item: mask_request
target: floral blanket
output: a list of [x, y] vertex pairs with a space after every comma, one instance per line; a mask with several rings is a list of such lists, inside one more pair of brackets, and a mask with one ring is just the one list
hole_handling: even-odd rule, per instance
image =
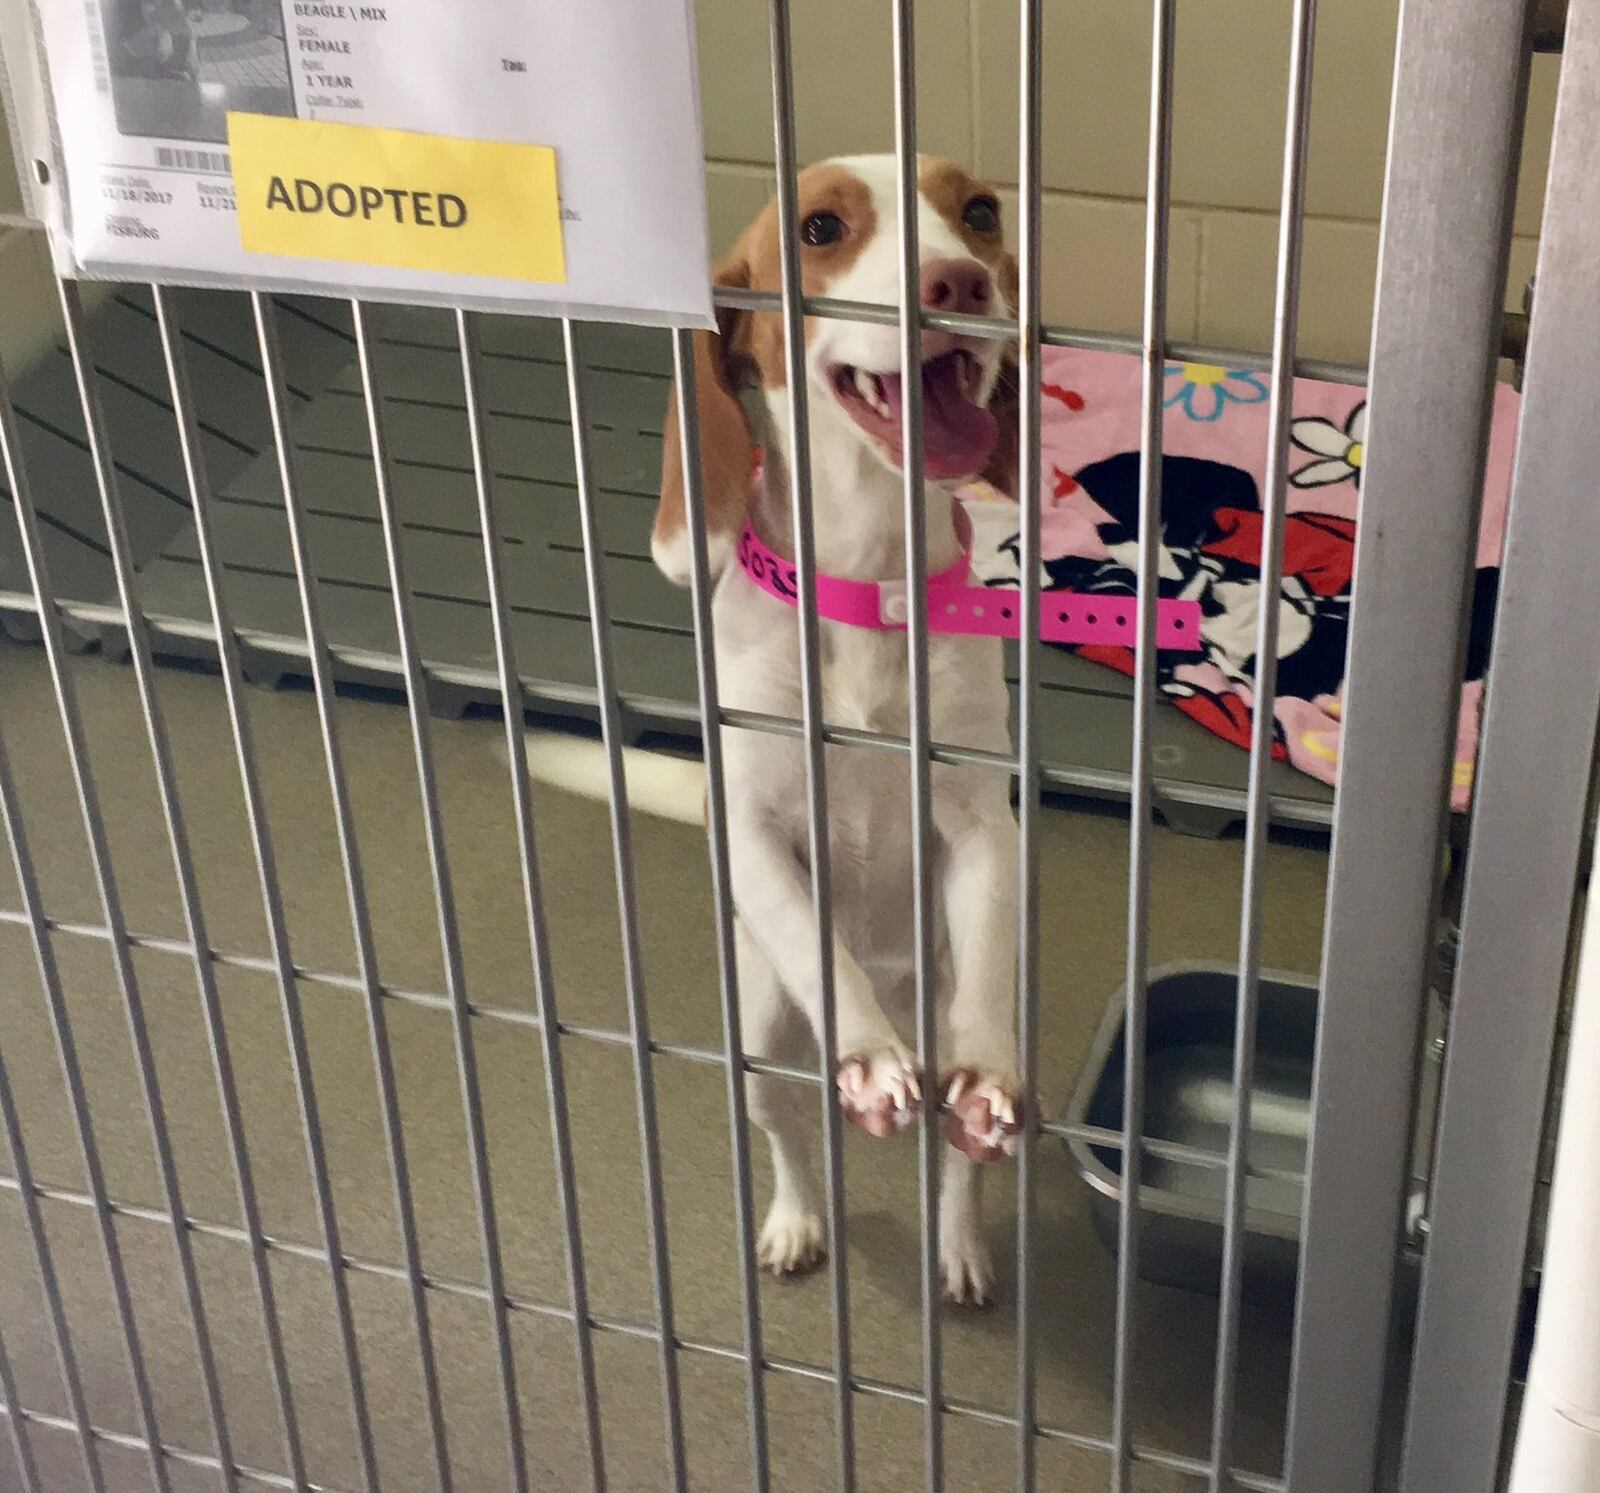
[[[1270, 401], [1266, 378], [1253, 372], [1184, 364], [1166, 368], [1160, 594], [1201, 602], [1203, 652], [1160, 654], [1157, 688], [1175, 707], [1221, 737], [1248, 749], [1253, 708], [1264, 478]], [[1345, 659], [1366, 421], [1364, 389], [1300, 379], [1295, 388], [1284, 575], [1280, 595], [1280, 653], [1274, 755], [1327, 784], [1337, 781]], [[1136, 590], [1141, 362], [1136, 356], [1047, 348], [1042, 365], [1042, 586], [1053, 589], [1128, 595]], [[1461, 703], [1451, 805], [1461, 811], [1470, 799], [1480, 710], [1515, 442], [1519, 395], [1501, 384], [1495, 398], [1470, 642]], [[974, 579], [1000, 587], [1019, 584], [1019, 530], [1015, 503], [981, 484], [962, 493], [974, 526]], [[1131, 675], [1134, 655], [1127, 648], [1086, 646], [1072, 651]]]

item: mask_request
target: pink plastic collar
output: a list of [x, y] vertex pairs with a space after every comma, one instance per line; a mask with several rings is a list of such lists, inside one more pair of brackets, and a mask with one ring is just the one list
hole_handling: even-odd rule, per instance
[[[970, 564], [965, 552], [957, 563], [927, 580], [928, 629], [937, 633], [1017, 639], [1020, 635], [1020, 591], [969, 585]], [[1138, 611], [1133, 597], [1050, 591], [1040, 595], [1040, 637], [1047, 642], [1135, 647]], [[857, 581], [819, 574], [817, 578], [818, 617], [870, 630], [903, 631], [909, 619], [908, 590], [905, 581]], [[747, 524], [737, 550], [741, 568], [761, 590], [793, 607], [799, 602], [796, 565], [772, 551]], [[1199, 602], [1179, 600], [1158, 601], [1157, 646], [1165, 651], [1201, 651]], [[964, 545], [970, 545], [970, 526], [958, 506], [958, 523]]]

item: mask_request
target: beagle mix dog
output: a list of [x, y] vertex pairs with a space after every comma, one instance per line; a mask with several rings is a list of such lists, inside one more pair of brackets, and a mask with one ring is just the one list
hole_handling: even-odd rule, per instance
[[[987, 1303], [994, 1281], [980, 1220], [981, 1164], [1014, 1152], [1021, 1107], [1014, 1023], [1019, 839], [1006, 776], [986, 769], [934, 764], [931, 783], [936, 859], [938, 1074], [920, 1074], [906, 1035], [914, 1029], [912, 836], [909, 763], [904, 755], [826, 748], [840, 1101], [849, 1119], [879, 1137], [904, 1128], [927, 1101], [948, 1110], [940, 1211], [942, 1290], [951, 1302]], [[723, 705], [798, 718], [803, 694], [796, 613], [731, 559], [747, 527], [777, 556], [793, 556], [788, 467], [793, 447], [780, 316], [720, 311], [718, 335], [697, 334], [695, 355], [708, 535], [717, 584], [712, 615]], [[801, 742], [727, 727], [723, 732], [741, 1007], [748, 1052], [795, 1064], [814, 1052], [822, 1018], [809, 864], [805, 762]], [[899, 328], [806, 318], [805, 353], [818, 571], [841, 581], [905, 580]], [[977, 476], [1013, 488], [1015, 371], [1000, 342], [925, 329], [922, 339], [927, 573], [961, 562], [965, 545], [953, 487]], [[893, 155], [833, 159], [799, 174], [797, 220], [805, 294], [895, 305], [899, 297], [897, 174]], [[922, 306], [955, 313], [998, 314], [1015, 309], [1017, 265], [1004, 246], [997, 196], [952, 162], [921, 160], [918, 223]], [[776, 1190], [758, 1242], [761, 1263], [779, 1275], [808, 1270], [824, 1258], [822, 1202], [810, 1159], [805, 1094], [780, 1078], [751, 1079], [751, 1113], [770, 1140]], [[834, 726], [903, 734], [908, 730], [907, 634], [820, 621], [823, 715]], [[1008, 701], [998, 638], [933, 634], [928, 641], [933, 739], [1009, 754]], [[675, 396], [670, 405], [653, 558], [670, 580], [688, 583], [689, 555]], [[715, 276], [717, 285], [780, 290], [778, 213], [774, 202], [749, 226]]]

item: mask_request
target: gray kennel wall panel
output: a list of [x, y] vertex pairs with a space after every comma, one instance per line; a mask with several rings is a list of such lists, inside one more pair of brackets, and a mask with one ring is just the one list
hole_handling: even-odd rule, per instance
[[[373, 311], [374, 369], [385, 412], [389, 465], [419, 601], [425, 658], [440, 670], [486, 670], [490, 662], [481, 548], [459, 361], [446, 313], [383, 306]], [[480, 366], [512, 617], [545, 644], [525, 657], [525, 674], [565, 686], [592, 687], [588, 650], [564, 641], [588, 635], [582, 548], [559, 339], [539, 323], [485, 317]], [[694, 696], [689, 599], [657, 574], [648, 555], [667, 383], [657, 361], [666, 339], [618, 327], [585, 327], [593, 453], [599, 484], [597, 510], [614, 621], [631, 641], [618, 652], [624, 689], [688, 704]], [[367, 428], [357, 369], [338, 372], [323, 397], [295, 411], [296, 467], [312, 525], [312, 555], [320, 577], [340, 596], [330, 626], [337, 647], [393, 653]], [[1101, 666], [1051, 648], [1039, 656], [1044, 761], [1060, 767], [1058, 786], [1115, 798], [1125, 797], [1132, 681]], [[269, 456], [218, 488], [218, 539], [224, 563], [249, 575], [240, 624], [269, 633], [296, 613], [292, 594], [272, 601], [272, 578], [293, 593], [277, 466]], [[1155, 721], [1157, 800], [1175, 821], [1216, 830], [1241, 813], [1248, 758], [1175, 712], [1163, 709]], [[150, 611], [202, 620], [193, 533], [185, 530], [144, 572]], [[1288, 822], [1326, 824], [1332, 793], [1283, 764], [1269, 768], [1275, 815]], [[440, 692], [446, 707], [495, 697], [491, 678], [474, 689]], [[682, 712], [643, 723], [683, 730]], [[1008, 674], [1017, 681], [1017, 649], [1008, 644]]]
[[[134, 563], [141, 567], [190, 524], [189, 502], [157, 327], [147, 287], [122, 287], [100, 307], [86, 327], [110, 441], [122, 489]], [[20, 442], [31, 471], [46, 547], [58, 593], [64, 600], [109, 601], [115, 589], [103, 521], [68, 349], [63, 342], [45, 354], [14, 386]], [[211, 291], [175, 291], [189, 328], [183, 338], [194, 381], [200, 447], [216, 484], [226, 485], [270, 446], [270, 429], [247, 303], [242, 295]], [[352, 356], [352, 342], [337, 326], [338, 307], [308, 312], [285, 308], [286, 353], [298, 399], [307, 402]], [[0, 545], [0, 590], [18, 595], [28, 589], [20, 552], [9, 533]], [[24, 608], [0, 605], [0, 624], [20, 638], [37, 638], [37, 623]], [[73, 633], [80, 643], [94, 637], [94, 627], [77, 623]]]

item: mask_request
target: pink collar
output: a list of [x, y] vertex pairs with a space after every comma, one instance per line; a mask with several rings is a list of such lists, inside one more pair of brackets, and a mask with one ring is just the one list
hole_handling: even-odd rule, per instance
[[[929, 630], [937, 633], [1017, 639], [1020, 634], [1020, 591], [967, 584], [970, 570], [971, 523], [958, 501], [955, 518], [964, 553], [956, 563], [927, 580], [927, 611]], [[1040, 596], [1040, 637], [1047, 642], [1135, 647], [1137, 625], [1135, 600], [1132, 596], [1047, 591]], [[904, 581], [860, 581], [818, 574], [816, 592], [818, 616], [824, 619], [875, 631], [904, 631], [909, 618], [908, 589]], [[763, 591], [792, 607], [798, 603], [798, 580], [794, 563], [771, 550], [747, 523], [738, 547], [738, 560], [746, 575]], [[1157, 647], [1171, 651], [1200, 652], [1201, 607], [1197, 601], [1165, 600], [1158, 601]]]

